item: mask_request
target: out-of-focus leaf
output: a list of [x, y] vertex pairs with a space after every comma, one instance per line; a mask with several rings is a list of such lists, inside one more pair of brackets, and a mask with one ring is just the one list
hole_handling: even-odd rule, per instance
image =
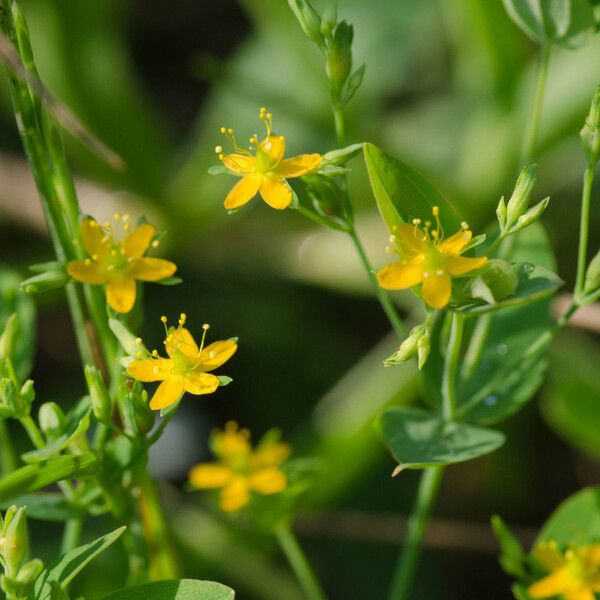
[[493, 515], [491, 522], [493, 531], [500, 544], [500, 552], [499, 561], [504, 571], [508, 574], [518, 578], [524, 578], [527, 574], [525, 565], [528, 557], [519, 541], [504, 522], [498, 515]]
[[390, 231], [403, 223], [410, 223], [413, 218], [420, 218], [424, 220], [430, 218], [433, 206], [438, 206], [440, 210], [440, 220], [445, 230], [449, 232], [455, 232], [460, 226], [460, 221], [451, 205], [427, 179], [402, 162], [386, 154], [375, 145], [368, 143], [364, 145], [364, 154], [372, 190], [380, 212]]
[[441, 466], [471, 460], [494, 451], [504, 443], [504, 435], [498, 431], [457, 422], [447, 422], [440, 417], [419, 409], [400, 407], [384, 411], [376, 420], [376, 425], [393, 457], [399, 464], [399, 468], [422, 469], [433, 466]]
[[78, 547], [66, 553], [47, 567], [37, 580], [34, 587], [34, 592], [33, 596], [35, 600], [50, 600], [52, 596], [52, 585], [49, 583], [53, 581], [59, 583], [62, 588], [66, 587], [79, 572], [87, 566], [87, 564], [108, 548], [122, 535], [126, 528], [123, 526], [87, 544]]
[[51, 521], [65, 521], [72, 518], [77, 518], [83, 516], [83, 510], [73, 505], [60, 493], [46, 492], [27, 494], [11, 498], [9, 501], [0, 502], [0, 509], [7, 509], [10, 505], [27, 506], [27, 517], [37, 519]]
[[600, 387], [597, 369], [600, 362], [600, 347], [585, 336], [563, 333], [559, 338], [551, 355], [551, 366], [542, 401], [542, 413], [553, 429], [571, 445], [596, 459], [600, 460]]
[[568, 547], [569, 545], [580, 546], [593, 542], [600, 542], [600, 485], [583, 489], [562, 502], [545, 523], [534, 543], [534, 547], [541, 543], [554, 541], [561, 547]]
[[219, 583], [207, 581], [186, 579], [182, 580], [161, 581], [119, 590], [103, 598], [103, 600], [234, 600], [235, 594], [233, 590]]

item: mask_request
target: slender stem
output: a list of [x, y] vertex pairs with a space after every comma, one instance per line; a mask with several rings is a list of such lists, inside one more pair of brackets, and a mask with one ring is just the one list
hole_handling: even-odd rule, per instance
[[286, 527], [277, 531], [276, 536], [281, 548], [286, 556], [290, 565], [305, 593], [308, 600], [325, 600], [326, 596], [316, 576], [294, 534]]
[[78, 546], [80, 542], [83, 526], [83, 518], [74, 518], [66, 521], [62, 537], [60, 553], [62, 555]]
[[42, 434], [38, 427], [31, 417], [28, 415], [19, 419], [22, 425], [26, 431], [33, 445], [38, 449], [43, 448], [46, 444], [46, 443]]
[[345, 123], [343, 114], [343, 110], [339, 103], [332, 103], [332, 108], [337, 141], [339, 146], [341, 147], [345, 146]]
[[0, 422], [0, 476], [5, 475], [15, 469], [17, 465], [16, 457], [14, 449], [12, 445], [9, 429], [5, 420], [1, 419]]
[[408, 525], [408, 533], [404, 548], [398, 562], [387, 600], [405, 600], [409, 598], [410, 589], [415, 573], [422, 546], [422, 542], [429, 518], [431, 514], [440, 486], [445, 467], [432, 467], [425, 470], [421, 477], [417, 496]]
[[533, 156], [536, 144], [539, 128], [546, 86], [551, 50], [551, 44], [549, 43], [542, 46], [537, 71], [537, 78], [535, 98], [530, 118], [528, 122], [522, 152], [522, 164], [528, 164], [531, 160]]
[[589, 218], [591, 198], [595, 168], [600, 147], [600, 136], [597, 136], [597, 141], [595, 145], [593, 154], [589, 161], [583, 177], [583, 184], [580, 223], [577, 271], [575, 290], [574, 294], [576, 298], [580, 297], [584, 290], [586, 266], [587, 262], [587, 253], [589, 229]]
[[459, 364], [464, 324], [464, 317], [457, 313], [453, 313], [451, 329], [447, 352], [445, 360], [442, 381], [443, 418], [447, 421], [451, 421], [455, 419], [456, 401], [456, 378]]
[[370, 263], [363, 246], [355, 231], [354, 227], [347, 233], [352, 240], [358, 255], [365, 270], [369, 278], [370, 283], [375, 294], [391, 324], [398, 336], [403, 339], [407, 334], [407, 330], [389, 296], [379, 285], [373, 268]]
[[492, 315], [489, 313], [478, 318], [469, 341], [469, 345], [464, 357], [461, 369], [461, 381], [465, 383], [470, 380], [479, 364], [485, 348], [485, 344], [488, 336], [492, 321]]

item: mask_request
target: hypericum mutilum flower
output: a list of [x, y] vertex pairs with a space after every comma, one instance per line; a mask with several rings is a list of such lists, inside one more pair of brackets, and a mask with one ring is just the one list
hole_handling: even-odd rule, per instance
[[594, 543], [579, 548], [569, 549], [563, 555], [558, 549], [556, 543], [551, 541], [538, 546], [534, 552], [535, 558], [551, 573], [544, 578], [529, 586], [527, 593], [533, 598], [546, 598], [560, 595], [566, 600], [595, 600], [595, 592], [600, 592], [600, 543]]
[[231, 189], [224, 202], [225, 208], [229, 210], [236, 209], [244, 205], [259, 193], [267, 204], [276, 209], [286, 209], [292, 201], [292, 191], [286, 180], [290, 178], [299, 177], [317, 169], [323, 158], [320, 154], [306, 154], [283, 160], [285, 149], [285, 137], [271, 134], [272, 116], [263, 106], [258, 113], [265, 126], [267, 136], [259, 142], [257, 133], [251, 137], [249, 150], [239, 147], [232, 129], [223, 127], [219, 130], [229, 139], [236, 152], [229, 154], [224, 153], [221, 145], [214, 148], [219, 158], [231, 173], [241, 177], [240, 181]]
[[[219, 378], [210, 372], [225, 363], [237, 351], [237, 343], [233, 340], [218, 341], [204, 347], [206, 333], [209, 328], [207, 324], [203, 325], [203, 334], [199, 348], [190, 332], [182, 326], [186, 323], [186, 315], [182, 312], [177, 328], [167, 328], [167, 317], [160, 317], [166, 328], [166, 337], [164, 342], [168, 358], [160, 357], [155, 349], [149, 358], [134, 360], [127, 368], [127, 373], [134, 379], [144, 382], [161, 382], [151, 400], [150, 407], [154, 410], [164, 409], [178, 401], [184, 391], [196, 395], [210, 394], [216, 391], [220, 384]], [[139, 356], [144, 354], [140, 349]], [[141, 338], [137, 341], [141, 346]]]
[[250, 501], [252, 492], [264, 495], [276, 494], [287, 488], [288, 480], [280, 466], [289, 456], [291, 449], [289, 445], [278, 441], [263, 441], [253, 450], [251, 444], [249, 431], [245, 429], [238, 429], [238, 424], [232, 421], [227, 423], [224, 430], [213, 433], [212, 450], [218, 461], [196, 465], [190, 470], [189, 479], [191, 486], [200, 489], [220, 489], [219, 506], [225, 512], [236, 512]]
[[67, 265], [67, 270], [70, 276], [81, 282], [94, 285], [106, 285], [106, 295], [109, 306], [118, 313], [127, 313], [133, 308], [136, 296], [136, 280], [145, 281], [158, 281], [169, 277], [174, 274], [177, 268], [175, 264], [166, 260], [143, 256], [150, 246], [155, 247], [159, 244], [151, 241], [156, 232], [155, 227], [147, 223], [142, 224], [130, 231], [129, 216], [115, 213], [115, 221], [123, 223], [124, 236], [119, 242], [115, 238], [110, 223], [100, 224], [91, 217], [84, 218], [80, 226], [81, 235], [84, 247], [89, 257], [84, 260], [72, 260]]
[[407, 289], [422, 283], [422, 295], [425, 302], [433, 308], [441, 309], [447, 305], [451, 296], [451, 278], [461, 276], [483, 266], [487, 261], [487, 257], [471, 258], [460, 256], [471, 239], [472, 233], [464, 221], [460, 231], [445, 240], [439, 219], [439, 208], [434, 206], [432, 212], [436, 222], [436, 229], [431, 230], [431, 223], [427, 220], [422, 228], [420, 219], [414, 219], [412, 224], [403, 224], [395, 228], [390, 239], [396, 246], [387, 250], [399, 255], [401, 260], [383, 267], [377, 274], [379, 285], [383, 288], [391, 290]]

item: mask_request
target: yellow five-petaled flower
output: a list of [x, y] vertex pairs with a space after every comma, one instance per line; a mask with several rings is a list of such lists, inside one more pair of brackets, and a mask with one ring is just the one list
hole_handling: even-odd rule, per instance
[[481, 267], [487, 262], [487, 257], [472, 258], [460, 256], [473, 236], [465, 222], [460, 231], [448, 238], [444, 239], [439, 220], [439, 209], [433, 206], [433, 214], [436, 220], [436, 229], [430, 230], [431, 224], [428, 220], [421, 229], [421, 219], [414, 219], [412, 224], [403, 224], [394, 229], [390, 240], [397, 245], [389, 250], [399, 255], [401, 260], [383, 267], [377, 274], [379, 285], [383, 288], [391, 290], [407, 289], [422, 283], [422, 297], [429, 306], [440, 309], [447, 305], [451, 297], [451, 278], [464, 275]]
[[[199, 348], [191, 334], [184, 326], [187, 317], [182, 312], [177, 328], [167, 329], [165, 343], [168, 358], [159, 357], [157, 350], [153, 351], [150, 357], [132, 361], [127, 368], [127, 373], [134, 379], [144, 382], [161, 382], [151, 400], [150, 407], [154, 410], [164, 409], [178, 401], [184, 391], [196, 395], [214, 393], [221, 383], [220, 379], [210, 372], [225, 363], [237, 351], [237, 343], [234, 339], [218, 341], [204, 347], [204, 342], [208, 325], [204, 324], [201, 344]], [[166, 327], [166, 317], [161, 318]], [[139, 337], [137, 342], [141, 344]], [[138, 354], [144, 354], [142, 350]]]
[[224, 205], [227, 210], [236, 209], [244, 205], [259, 193], [267, 204], [276, 209], [286, 209], [292, 201], [292, 191], [286, 180], [304, 175], [317, 169], [324, 158], [318, 153], [300, 155], [287, 159], [283, 159], [285, 151], [285, 137], [271, 134], [272, 121], [271, 113], [267, 113], [265, 108], [261, 108], [259, 114], [266, 127], [266, 137], [259, 143], [257, 135], [251, 137], [249, 150], [239, 147], [231, 129], [221, 128], [221, 132], [232, 142], [235, 152], [230, 154], [223, 153], [222, 147], [217, 145], [216, 150], [219, 158], [231, 173], [241, 177], [240, 181], [234, 186], [225, 199]]
[[211, 463], [204, 463], [197, 465], [190, 470], [189, 479], [191, 486], [200, 489], [220, 489], [219, 507], [226, 512], [238, 511], [250, 501], [252, 492], [264, 495], [276, 494], [287, 488], [288, 480], [280, 466], [289, 456], [291, 450], [288, 444], [277, 441], [263, 441], [253, 450], [250, 441], [250, 433], [244, 429], [239, 430], [236, 422], [228, 422], [224, 430], [214, 433], [212, 441], [212, 450], [219, 461]]
[[553, 541], [539, 545], [534, 552], [536, 559], [551, 573], [544, 578], [529, 586], [527, 593], [531, 598], [546, 598], [560, 595], [566, 600], [595, 600], [595, 593], [600, 592], [600, 543], [594, 543], [578, 548], [569, 549], [563, 555]]
[[84, 218], [80, 226], [81, 235], [84, 247], [89, 257], [83, 260], [72, 260], [67, 265], [67, 270], [70, 276], [81, 282], [94, 285], [106, 285], [106, 295], [109, 306], [118, 313], [127, 313], [133, 308], [136, 296], [136, 280], [145, 281], [158, 281], [169, 277], [174, 274], [177, 268], [175, 264], [166, 260], [143, 256], [151, 245], [157, 229], [145, 222], [129, 232], [128, 215], [115, 214], [115, 221], [123, 221], [123, 228], [126, 234], [121, 241], [115, 241], [109, 222], [102, 226], [91, 217]]

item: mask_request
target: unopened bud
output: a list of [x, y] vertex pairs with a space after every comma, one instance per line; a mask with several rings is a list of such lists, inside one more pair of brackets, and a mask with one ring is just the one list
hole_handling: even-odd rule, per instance
[[47, 271], [29, 278], [21, 282], [20, 286], [23, 291], [29, 294], [36, 294], [64, 287], [68, 282], [70, 278], [68, 274], [64, 271]]
[[506, 226], [507, 210], [505, 201], [503, 195], [498, 204], [496, 209], [496, 213], [501, 232], [504, 232]]
[[14, 357], [16, 344], [20, 328], [20, 321], [17, 313], [14, 313], [9, 316], [5, 323], [4, 328], [0, 337], [0, 358]]
[[40, 407], [38, 415], [38, 420], [40, 427], [46, 438], [50, 441], [57, 439], [63, 432], [65, 421], [65, 416], [60, 406], [53, 402], [46, 402]]
[[0, 550], [6, 566], [6, 574], [10, 577], [15, 577], [28, 551], [28, 546], [27, 527], [24, 507], [18, 508], [10, 507], [14, 509], [10, 517], [6, 516], [2, 534], [2, 545]]
[[384, 366], [392, 366], [406, 361], [417, 355], [419, 339], [424, 336], [426, 330], [425, 326], [421, 324], [413, 328], [407, 338], [402, 343], [397, 351], [384, 361]]
[[590, 293], [596, 291], [600, 286], [600, 250], [590, 262], [586, 272], [584, 288], [584, 293]]
[[20, 402], [19, 392], [11, 379], [7, 378], [0, 378], [0, 406], [6, 409], [7, 414], [14, 416], [19, 412]]
[[328, 152], [323, 155], [323, 163], [338, 166], [342, 165], [362, 151], [364, 144], [362, 143], [357, 143], [346, 147]]
[[430, 337], [428, 333], [419, 338], [418, 343], [418, 369], [421, 370], [425, 364], [429, 356], [430, 352]]
[[90, 394], [92, 409], [97, 420], [103, 423], [110, 423], [112, 412], [112, 400], [100, 373], [95, 367], [88, 365], [85, 368], [85, 374], [86, 380]]
[[343, 20], [336, 26], [333, 39], [327, 55], [326, 69], [330, 81], [333, 100], [340, 101], [342, 88], [347, 79], [350, 74], [352, 67], [352, 53], [353, 27]]
[[321, 32], [326, 39], [330, 41], [332, 40], [332, 33], [335, 26], [337, 22], [337, 0], [330, 0], [329, 6], [324, 10], [321, 19]]
[[27, 586], [32, 586], [44, 569], [44, 564], [40, 559], [36, 558], [25, 563], [20, 569], [17, 575], [17, 581]]
[[537, 177], [537, 165], [530, 165], [522, 170], [518, 178], [512, 195], [507, 205], [506, 212], [506, 226], [509, 230], [526, 211], [530, 203], [532, 190], [535, 184]]
[[325, 39], [321, 30], [321, 20], [318, 14], [307, 0], [288, 0], [288, 4], [294, 13], [307, 37], [323, 50], [326, 49]]
[[546, 197], [541, 201], [530, 209], [524, 214], [519, 217], [515, 225], [510, 229], [511, 233], [514, 233], [526, 227], [539, 220], [549, 204], [550, 198]]
[[21, 400], [24, 407], [27, 407], [27, 413], [29, 412], [29, 408], [35, 399], [35, 393], [34, 384], [33, 380], [28, 379], [22, 386], [20, 392]]
[[[490, 259], [481, 270], [478, 276], [478, 282], [473, 282], [472, 287], [475, 297], [479, 297], [483, 299], [488, 303], [493, 304], [513, 294], [518, 285], [518, 274], [515, 266], [504, 260], [498, 259]], [[482, 287], [480, 283], [484, 284]]]
[[594, 95], [590, 106], [590, 110], [580, 134], [588, 163], [593, 164], [598, 160], [598, 154], [600, 150], [600, 88], [598, 88]]

